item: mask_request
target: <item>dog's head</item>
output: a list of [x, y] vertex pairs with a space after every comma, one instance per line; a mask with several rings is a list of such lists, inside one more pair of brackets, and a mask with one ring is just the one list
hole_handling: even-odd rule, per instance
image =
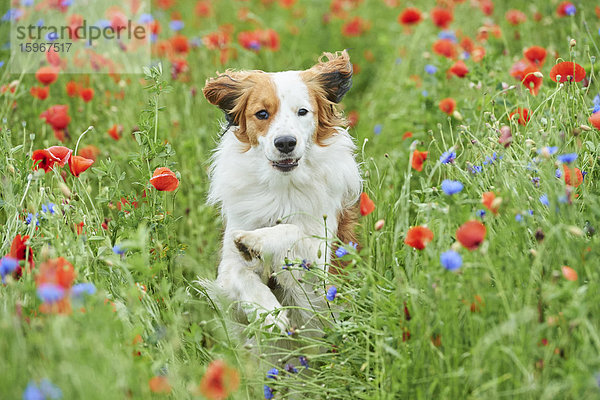
[[247, 150], [254, 146], [264, 153], [265, 161], [271, 164], [275, 170], [285, 173], [297, 168], [308, 148], [314, 143], [321, 146], [327, 145], [327, 139], [336, 133], [336, 127], [345, 123], [336, 107], [352, 84], [352, 67], [346, 50], [335, 54], [325, 52], [318, 63], [308, 70], [271, 73], [259, 71], [228, 71], [208, 80], [202, 92], [209, 102], [219, 107], [224, 111], [229, 124], [237, 127], [234, 132], [238, 140], [244, 143]]

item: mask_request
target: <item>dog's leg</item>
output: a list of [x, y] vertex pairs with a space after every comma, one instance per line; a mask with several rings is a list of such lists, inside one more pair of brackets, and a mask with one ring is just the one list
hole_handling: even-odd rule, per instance
[[230, 298], [241, 301], [243, 309], [250, 315], [253, 310], [259, 314], [270, 313], [265, 318], [265, 325], [272, 325], [278, 327], [282, 332], [286, 332], [290, 326], [286, 311], [282, 309], [277, 316], [272, 312], [282, 307], [268, 286], [264, 284], [258, 274], [252, 269], [248, 267], [248, 263], [241, 259], [231, 248], [231, 251], [227, 251], [219, 266], [217, 284]]

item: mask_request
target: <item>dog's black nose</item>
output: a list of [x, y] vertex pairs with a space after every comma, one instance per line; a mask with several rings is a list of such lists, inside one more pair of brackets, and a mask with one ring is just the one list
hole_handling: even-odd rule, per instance
[[281, 137], [277, 137], [274, 141], [274, 144], [277, 149], [283, 153], [287, 154], [293, 151], [297, 142], [295, 137], [291, 136], [279, 136]]

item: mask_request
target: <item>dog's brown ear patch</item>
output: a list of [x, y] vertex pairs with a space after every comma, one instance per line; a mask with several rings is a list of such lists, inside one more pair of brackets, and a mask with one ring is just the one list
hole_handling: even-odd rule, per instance
[[352, 65], [350, 61], [348, 53], [345, 49], [344, 51], [335, 53], [324, 53], [321, 57], [319, 63], [307, 70], [301, 73], [302, 78], [305, 82], [314, 100], [317, 111], [317, 126], [315, 142], [321, 146], [326, 145], [327, 139], [336, 134], [336, 127], [341, 126], [346, 126], [347, 124], [341, 113], [337, 109], [337, 105], [352, 86]]
[[248, 86], [246, 79], [250, 73], [227, 70], [224, 74], [220, 74], [216, 77], [207, 79], [203, 92], [206, 99], [212, 104], [217, 106], [223, 110], [229, 123], [235, 125], [239, 125], [239, 120], [235, 120], [237, 116], [232, 113], [234, 109], [243, 95]]

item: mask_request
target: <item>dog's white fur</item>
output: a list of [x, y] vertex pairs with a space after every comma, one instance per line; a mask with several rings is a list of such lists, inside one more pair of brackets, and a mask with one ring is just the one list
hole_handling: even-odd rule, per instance
[[[212, 158], [208, 202], [220, 206], [225, 225], [221, 262], [218, 268], [217, 284], [231, 300], [239, 301], [246, 312], [266, 313], [265, 325], [275, 325], [283, 331], [309, 324], [313, 314], [310, 310], [319, 310], [325, 307], [323, 283], [303, 282], [301, 269], [276, 275], [280, 291], [279, 299], [266, 284], [274, 271], [281, 271], [285, 259], [306, 259], [324, 270], [329, 259], [331, 240], [337, 233], [338, 219], [342, 212], [356, 203], [361, 190], [360, 172], [355, 157], [355, 145], [347, 130], [340, 127], [321, 144], [315, 143], [317, 124], [315, 101], [302, 76], [302, 70], [267, 74], [276, 89], [279, 107], [265, 134], [258, 137], [258, 143], [249, 147], [235, 135], [240, 126], [230, 126], [224, 133]], [[283, 135], [293, 135], [298, 142], [292, 153], [283, 156], [274, 145], [274, 139]], [[290, 158], [299, 159], [297, 167], [287, 173], [273, 167], [272, 162]], [[298, 116], [300, 107], [309, 111], [307, 116]], [[276, 313], [283, 305], [296, 307]]]

